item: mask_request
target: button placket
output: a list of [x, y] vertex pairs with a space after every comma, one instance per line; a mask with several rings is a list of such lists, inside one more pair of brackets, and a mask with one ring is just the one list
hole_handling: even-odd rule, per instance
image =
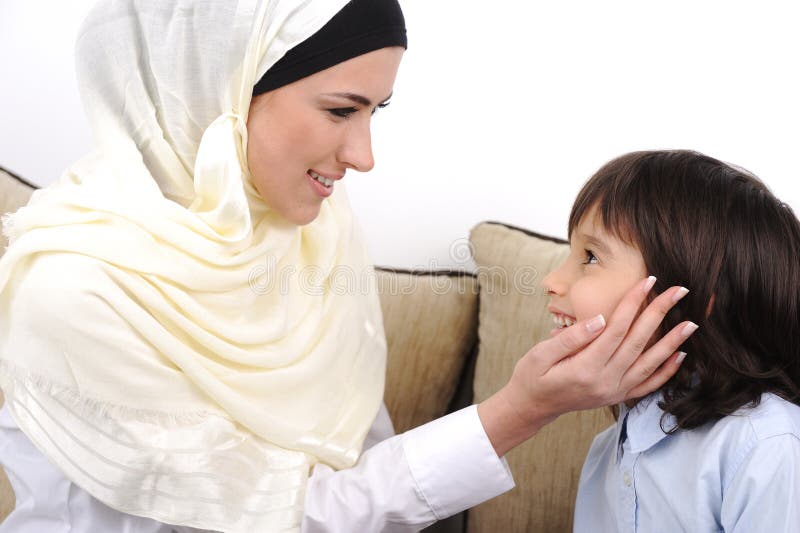
[[634, 467], [638, 454], [631, 453], [628, 440], [623, 445], [622, 459], [619, 465], [619, 488], [621, 497], [620, 506], [621, 504], [620, 520], [621, 532], [628, 533], [635, 533], [636, 529], [636, 498], [634, 478]]

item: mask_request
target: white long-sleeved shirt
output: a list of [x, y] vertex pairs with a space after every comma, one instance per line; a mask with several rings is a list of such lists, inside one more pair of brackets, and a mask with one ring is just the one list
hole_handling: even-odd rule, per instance
[[[734, 414], [692, 430], [680, 430], [668, 435], [661, 428], [662, 411], [657, 405], [660, 395], [652, 395], [629, 411], [623, 405], [618, 423], [598, 435], [593, 442], [581, 473], [575, 510], [574, 533], [671, 533], [684, 531], [694, 533], [800, 533], [800, 407], [771, 394], [764, 394], [758, 407], [741, 409]], [[668, 429], [675, 426], [675, 418], [667, 415], [662, 426]]]
[[[301, 528], [301, 533], [368, 532], [406, 533], [419, 530], [438, 520], [466, 509], [511, 489], [514, 482], [505, 460], [498, 458], [485, 432], [474, 405], [396, 436], [384, 405], [372, 426], [365, 442], [365, 450], [354, 468], [338, 471], [321, 464], [314, 468], [306, 491], [305, 512]], [[6, 408], [0, 409], [0, 460], [16, 493], [16, 508], [0, 526], [0, 533], [94, 533], [100, 531], [135, 533], [190, 533], [198, 530], [164, 524], [151, 519], [122, 513], [108, 507], [71, 482], [43, 456], [17, 426]]]

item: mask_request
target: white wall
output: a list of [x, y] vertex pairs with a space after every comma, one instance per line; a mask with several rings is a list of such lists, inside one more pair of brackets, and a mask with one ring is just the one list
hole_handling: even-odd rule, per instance
[[91, 149], [91, 137], [78, 95], [75, 76], [73, 46], [78, 27], [92, 3], [92, 0], [0, 0], [0, 131], [0, 165], [40, 185], [45, 185], [55, 180], [66, 167]]
[[[791, 2], [748, 2], [724, 0], [522, 2], [518, 0], [404, 0], [410, 43], [390, 107], [375, 117], [374, 138], [377, 166], [370, 175], [349, 175], [349, 193], [366, 230], [376, 263], [400, 266], [460, 266], [449, 254], [475, 223], [490, 218], [563, 237], [570, 204], [583, 181], [606, 160], [630, 150], [657, 148], [693, 148], [750, 169], [767, 182], [779, 196], [800, 212], [800, 175], [796, 157], [800, 144], [800, 34]], [[53, 180], [65, 166], [89, 149], [90, 140], [77, 98], [72, 71], [72, 38], [89, 1], [3, 0], [0, 6], [0, 57], [4, 81], [0, 86], [0, 164], [44, 185]]]

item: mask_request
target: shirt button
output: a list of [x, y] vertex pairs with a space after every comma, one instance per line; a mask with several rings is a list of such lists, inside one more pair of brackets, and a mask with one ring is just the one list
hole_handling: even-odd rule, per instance
[[626, 487], [630, 487], [632, 483], [632, 480], [629, 472], [626, 471], [623, 476], [623, 480]]

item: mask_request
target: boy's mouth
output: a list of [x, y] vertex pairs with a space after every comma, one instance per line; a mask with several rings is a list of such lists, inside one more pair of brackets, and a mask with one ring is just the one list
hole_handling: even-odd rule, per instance
[[569, 327], [575, 324], [577, 320], [574, 317], [557, 312], [551, 312], [553, 319], [553, 321], [557, 328], [562, 329]]

